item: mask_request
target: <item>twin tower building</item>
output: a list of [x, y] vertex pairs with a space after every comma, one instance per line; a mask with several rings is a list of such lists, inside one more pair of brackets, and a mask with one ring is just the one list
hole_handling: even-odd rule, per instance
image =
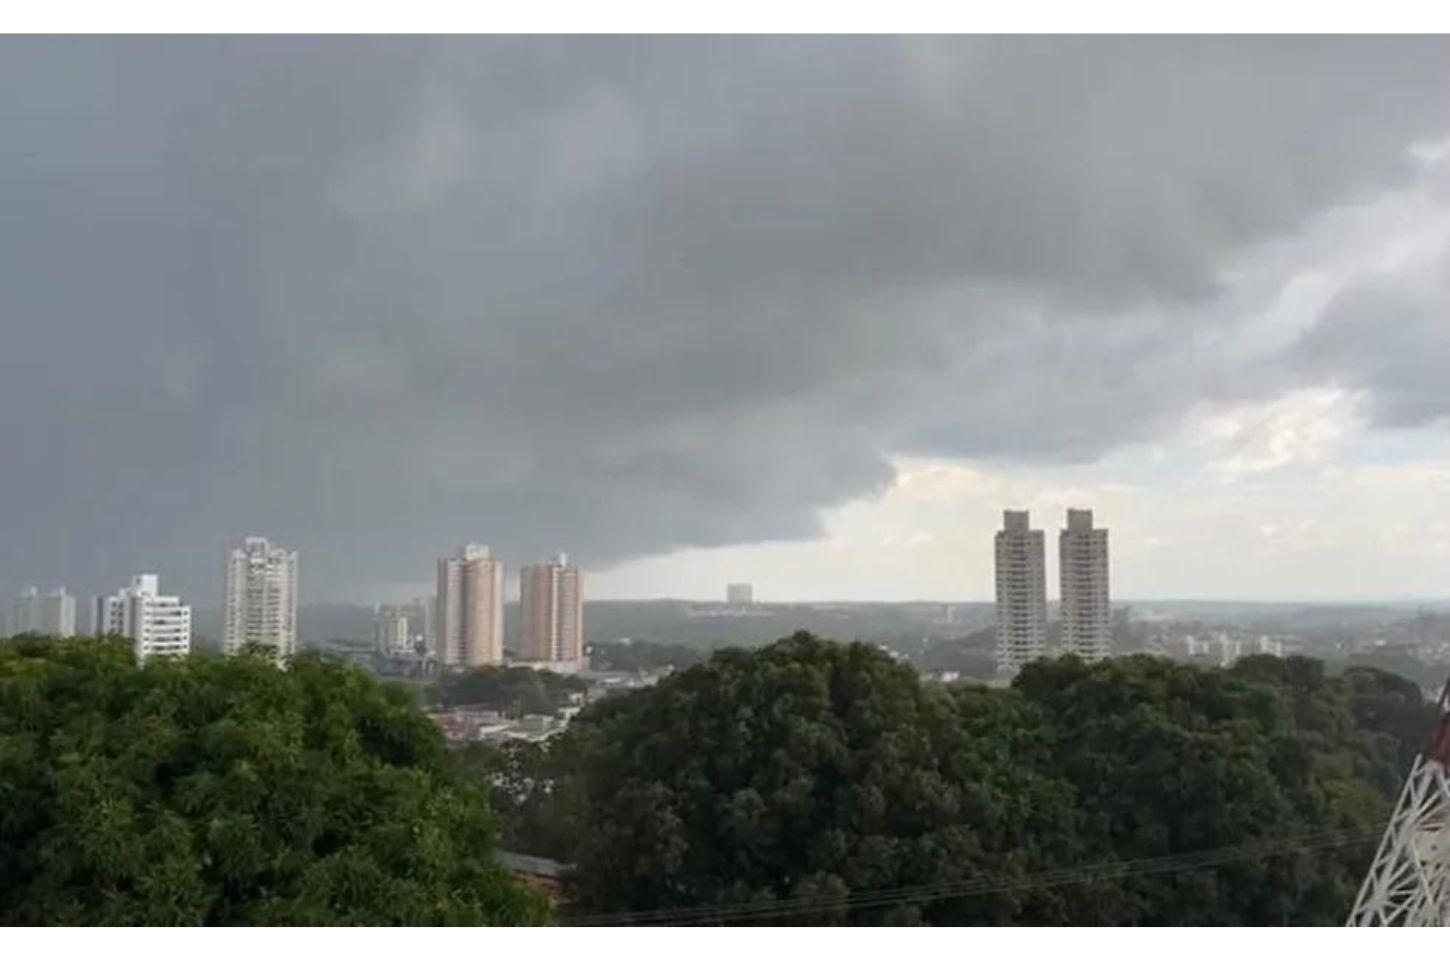
[[[995, 536], [997, 669], [1000, 676], [1013, 676], [1025, 663], [1045, 655], [1047, 635], [1047, 611], [1044, 532], [1030, 528], [1028, 511], [1004, 511], [1004, 526]], [[1094, 527], [1091, 510], [1068, 509], [1066, 526], [1059, 534], [1059, 558], [1062, 652], [1093, 662], [1110, 655], [1112, 627], [1110, 603], [1107, 529]]]
[[[485, 546], [472, 544], [462, 547], [455, 556], [438, 560], [435, 606], [436, 657], [441, 668], [470, 668], [504, 663], [504, 563]], [[582, 574], [578, 567], [570, 565], [566, 554], [560, 554], [545, 563], [523, 567], [520, 576], [520, 626], [518, 659], [525, 663], [563, 671], [578, 669], [583, 658], [583, 601]]]

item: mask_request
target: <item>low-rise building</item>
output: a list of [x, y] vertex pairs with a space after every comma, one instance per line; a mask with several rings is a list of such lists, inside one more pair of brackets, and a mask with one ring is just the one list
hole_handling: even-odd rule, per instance
[[92, 605], [92, 626], [94, 634], [120, 636], [131, 639], [137, 661], [142, 662], [151, 656], [187, 656], [191, 648], [191, 608], [177, 597], [160, 595], [157, 574], [142, 574], [132, 578], [131, 584], [114, 595], [94, 598]]

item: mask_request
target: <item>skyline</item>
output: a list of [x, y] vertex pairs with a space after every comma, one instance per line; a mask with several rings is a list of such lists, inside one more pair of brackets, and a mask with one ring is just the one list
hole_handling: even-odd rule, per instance
[[[669, 601], [728, 604], [737, 602], [722, 597], [730, 589], [743, 586], [753, 594], [750, 603], [765, 605], [878, 603], [893, 604], [923, 603], [995, 605], [990, 582], [987, 595], [954, 593], [930, 594], [905, 592], [896, 596], [849, 597], [835, 594], [759, 596], [757, 591], [760, 584], [755, 580], [734, 580], [706, 583], [698, 594], [643, 593], [638, 595], [591, 596], [586, 603], [618, 601]], [[1114, 587], [1112, 605], [1119, 608], [1137, 603], [1178, 602], [1343, 605], [1385, 604], [1390, 605], [1421, 604], [1432, 606], [1450, 605], [1450, 595], [1336, 595], [1332, 597], [1168, 594], [1162, 595], [1122, 594]], [[362, 599], [310, 597], [300, 590], [298, 607], [339, 605], [377, 608], [408, 606], [420, 596], [436, 593], [438, 580], [410, 582], [394, 589], [390, 597], [370, 596]], [[546, 567], [568, 556], [562, 553], [545, 558], [542, 564], [524, 562], [511, 567], [502, 556], [492, 555], [492, 561], [501, 565], [501, 601], [508, 606], [521, 604], [522, 574], [533, 567]], [[1061, 559], [1056, 548], [1039, 557], [1044, 579], [1056, 582], [1061, 579]], [[1044, 525], [1033, 529], [1040, 533], [1067, 533], [1072, 513], [1081, 512], [1092, 518], [1092, 507], [1066, 507], [1061, 526]], [[61, 583], [47, 589], [47, 594], [66, 593], [73, 601], [77, 595], [95, 600], [103, 594], [89, 592], [71, 593], [71, 584]], [[35, 584], [28, 584], [10, 597], [12, 603], [41, 598]], [[229, 569], [223, 580], [224, 593], [231, 593], [230, 565], [239, 551], [229, 550]], [[1060, 591], [1047, 593], [1046, 602], [1050, 608], [1061, 604]], [[266, 543], [268, 538], [249, 533], [241, 540]], [[225, 611], [226, 602], [215, 607], [204, 603], [198, 609]], [[810, 549], [812, 545], [782, 544], [785, 549]], [[995, 558], [988, 557], [993, 579], [997, 579]], [[989, 538], [995, 539], [1000, 529], [988, 530]], [[1033, 511], [1006, 509], [1007, 514]], [[482, 549], [469, 544], [458, 550]], [[1113, 580], [1117, 579], [1115, 558]]]
[[590, 597], [720, 597], [727, 582], [748, 579], [764, 602], [990, 598], [990, 531], [1004, 506], [1056, 518], [1067, 506], [1089, 505], [1112, 531], [1116, 596], [1317, 601], [1450, 597], [1450, 240], [1450, 39], [1402, 37], [1244, 38], [405, 38], [7, 37], [0, 41], [0, 189], [9, 216], [0, 245], [0, 419], [11, 442], [0, 445], [0, 592], [56, 583], [89, 597], [147, 569], [198, 607], [220, 603], [220, 551], [252, 530], [266, 530], [309, 559], [299, 588], [307, 602], [400, 602], [425, 589], [438, 552], [467, 538], [489, 543], [517, 566], [566, 548], [590, 570]]

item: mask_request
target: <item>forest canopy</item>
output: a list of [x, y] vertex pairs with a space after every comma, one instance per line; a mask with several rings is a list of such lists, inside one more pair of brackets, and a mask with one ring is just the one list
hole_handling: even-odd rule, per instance
[[439, 732], [405, 692], [385, 687], [358, 671], [300, 655], [283, 671], [260, 657], [155, 659], [137, 668], [129, 644], [111, 641], [28, 639], [0, 644], [0, 923], [11, 925], [147, 925], [510, 924], [543, 922], [547, 904], [507, 876], [494, 860], [495, 826], [482, 789], [458, 775]]
[[[492, 783], [511, 846], [575, 863], [569, 886], [575, 920], [670, 916], [788, 923], [1079, 924], [1342, 924], [1402, 776], [1434, 716], [1415, 684], [1379, 670], [1354, 669], [1330, 678], [1316, 660], [1253, 657], [1228, 670], [1178, 665], [1141, 655], [1088, 666], [1071, 658], [1030, 664], [1008, 689], [926, 684], [878, 650], [798, 635], [758, 651], [727, 650], [646, 690], [594, 704], [548, 747], [477, 748], [466, 759]], [[1077, 868], [1186, 857], [1247, 844], [1270, 844], [1277, 853], [1144, 875], [1099, 875], [1085, 882], [1041, 884], [1034, 879]], [[967, 896], [879, 897], [875, 893], [952, 886], [988, 890]]]

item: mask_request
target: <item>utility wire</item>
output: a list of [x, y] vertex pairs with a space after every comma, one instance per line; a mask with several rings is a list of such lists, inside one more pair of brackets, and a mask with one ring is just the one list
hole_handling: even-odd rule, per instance
[[1382, 834], [1383, 828], [1363, 829], [1306, 834], [1296, 838], [1263, 841], [1190, 853], [1122, 861], [1111, 861], [1013, 878], [986, 876], [961, 881], [860, 891], [856, 893], [809, 895], [778, 900], [604, 913], [563, 918], [562, 923], [575, 926], [720, 924], [731, 921], [753, 921], [827, 910], [858, 909], [1024, 890], [1197, 869], [1284, 854], [1345, 846], [1377, 840]]

